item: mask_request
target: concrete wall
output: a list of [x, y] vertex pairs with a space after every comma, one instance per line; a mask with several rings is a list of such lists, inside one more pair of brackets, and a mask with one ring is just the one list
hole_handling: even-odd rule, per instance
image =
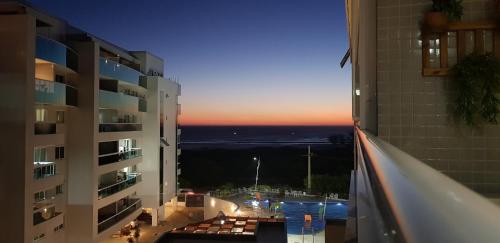
[[98, 93], [99, 85], [98, 66], [97, 68], [99, 46], [92, 42], [86, 42], [84, 43], [76, 43], [75, 45], [79, 54], [79, 71], [80, 75], [78, 81], [78, 109], [74, 109], [70, 111], [67, 117], [67, 132], [72, 135], [68, 137], [67, 141], [68, 179], [68, 205], [66, 219], [68, 242], [82, 243], [92, 242], [97, 234], [97, 208], [93, 206], [97, 198], [97, 186], [98, 176], [96, 172], [98, 164], [97, 161], [98, 149], [97, 138], [98, 130], [97, 126], [98, 122]]
[[204, 219], [209, 219], [215, 217], [216, 217], [220, 210], [221, 211], [225, 213], [225, 214], [229, 216], [229, 215], [233, 216], [236, 215], [235, 211], [238, 207], [238, 205], [232, 202], [208, 196], [204, 196]]
[[1, 236], [2, 242], [32, 242], [33, 212], [32, 206], [33, 200], [33, 192], [31, 186], [33, 178], [33, 172], [34, 102], [34, 90], [35, 20], [32, 16], [24, 15], [0, 15], [0, 44], [1, 48], [0, 55], [0, 81], [2, 85], [0, 92], [0, 131], [2, 135], [0, 169], [3, 173], [0, 180], [0, 202], [3, 220], [0, 220], [0, 227], [3, 231]]
[[[430, 8], [432, 2], [428, 0], [394, 1], [389, 0], [378, 0], [377, 5], [377, 63], [378, 117], [378, 136], [475, 190], [488, 196], [500, 196], [500, 127], [496, 125], [485, 125], [480, 129], [472, 129], [455, 123], [451, 118], [447, 109], [450, 104], [448, 100], [450, 82], [447, 78], [433, 77], [422, 77], [421, 70], [420, 23], [426, 10]], [[463, 20], [479, 20], [494, 16], [493, 9], [494, 1], [484, 0], [464, 0], [465, 14]]]

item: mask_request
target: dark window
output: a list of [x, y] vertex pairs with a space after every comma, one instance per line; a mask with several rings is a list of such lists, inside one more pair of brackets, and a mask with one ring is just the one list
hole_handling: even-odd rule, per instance
[[56, 188], [56, 194], [62, 194], [63, 192], [63, 185], [57, 185]]
[[118, 141], [110, 141], [108, 142], [100, 142], [99, 145], [99, 155], [117, 153], [118, 151]]
[[60, 75], [55, 75], [55, 81], [61, 83], [65, 83], [65, 79], [64, 76]]
[[65, 158], [65, 154], [64, 147], [56, 147], [55, 150], [55, 158], [58, 159], [63, 159]]

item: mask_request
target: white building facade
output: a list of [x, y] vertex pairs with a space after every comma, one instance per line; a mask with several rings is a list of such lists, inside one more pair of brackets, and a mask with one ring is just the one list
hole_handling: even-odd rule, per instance
[[164, 70], [163, 60], [146, 52], [125, 50], [71, 26], [64, 21], [48, 15], [24, 4], [3, 2], [0, 6], [0, 41], [1, 47], [0, 82], [2, 98], [1, 115], [2, 151], [5, 155], [1, 160], [0, 167], [5, 174], [0, 181], [0, 204], [5, 210], [5, 220], [0, 224], [4, 230], [3, 242], [97, 242], [110, 236], [143, 212], [152, 213], [154, 225], [165, 217], [164, 204], [176, 196], [178, 168], [178, 143], [180, 132], [178, 124], [180, 85], [176, 82], [163, 78]]

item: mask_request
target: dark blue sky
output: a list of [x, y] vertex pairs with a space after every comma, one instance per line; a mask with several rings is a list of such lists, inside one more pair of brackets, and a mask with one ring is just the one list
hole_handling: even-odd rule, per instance
[[166, 60], [166, 76], [179, 78], [183, 89], [181, 101], [183, 108], [182, 122], [192, 124], [334, 124], [350, 122], [351, 96], [350, 67], [340, 70], [339, 62], [348, 47], [343, 0], [209, 0], [103, 1], [31, 0], [34, 5], [66, 20], [71, 24], [129, 50], [147, 50]]

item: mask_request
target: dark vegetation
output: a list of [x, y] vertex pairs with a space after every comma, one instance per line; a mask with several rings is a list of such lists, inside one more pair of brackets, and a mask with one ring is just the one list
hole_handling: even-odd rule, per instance
[[[237, 187], [246, 186], [253, 186], [255, 182], [256, 162], [251, 159], [258, 155], [261, 159], [261, 165], [259, 173], [259, 184], [269, 185], [273, 187], [282, 187], [305, 190], [304, 180], [307, 176], [307, 146], [282, 146], [277, 147], [235, 148], [230, 149], [224, 148], [197, 148], [193, 149], [183, 148], [181, 158], [182, 174], [180, 180], [181, 187], [193, 188], [197, 191], [213, 190], [229, 183]], [[352, 140], [342, 144], [321, 145], [311, 146], [312, 156], [313, 192], [319, 193], [336, 192], [345, 195], [348, 191], [350, 172], [353, 167], [353, 150]], [[329, 139], [334, 143], [335, 139]]]

